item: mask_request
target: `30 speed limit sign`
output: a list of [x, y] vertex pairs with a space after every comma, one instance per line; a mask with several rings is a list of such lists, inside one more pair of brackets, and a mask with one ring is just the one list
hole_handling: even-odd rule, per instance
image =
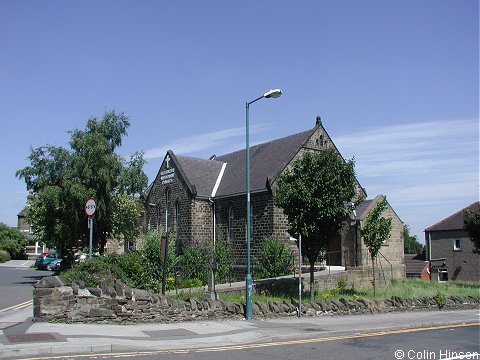
[[87, 199], [84, 205], [84, 211], [87, 216], [87, 217], [92, 218], [94, 215], [96, 211], [96, 201], [93, 197]]

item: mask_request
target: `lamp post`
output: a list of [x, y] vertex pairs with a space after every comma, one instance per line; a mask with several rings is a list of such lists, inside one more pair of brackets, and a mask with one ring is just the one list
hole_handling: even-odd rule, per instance
[[269, 91], [252, 101], [246, 103], [246, 190], [247, 202], [246, 207], [247, 209], [246, 213], [247, 227], [246, 231], [247, 245], [247, 262], [246, 285], [246, 299], [245, 316], [246, 320], [251, 320], [253, 311], [252, 300], [252, 296], [253, 288], [251, 272], [250, 259], [251, 228], [250, 199], [250, 157], [249, 134], [249, 108], [252, 103], [264, 98], [277, 98], [282, 95], [282, 91], [279, 89], [275, 89]]

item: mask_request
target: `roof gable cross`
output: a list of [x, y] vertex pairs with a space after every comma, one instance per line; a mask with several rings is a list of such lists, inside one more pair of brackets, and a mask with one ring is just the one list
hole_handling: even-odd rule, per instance
[[169, 162], [170, 164], [171, 159], [168, 153], [165, 159], [166, 165], [166, 167], [168, 170], [170, 166]]

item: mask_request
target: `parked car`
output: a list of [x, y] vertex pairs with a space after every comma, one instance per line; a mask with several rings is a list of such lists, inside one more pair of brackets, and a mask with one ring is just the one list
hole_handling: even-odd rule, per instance
[[55, 259], [46, 265], [46, 269], [52, 271], [60, 271], [62, 260], [63, 259]]
[[34, 265], [37, 269], [41, 270], [46, 269], [47, 265], [51, 262], [57, 259], [57, 254], [52, 252], [53, 253], [43, 253], [36, 258], [35, 265]]

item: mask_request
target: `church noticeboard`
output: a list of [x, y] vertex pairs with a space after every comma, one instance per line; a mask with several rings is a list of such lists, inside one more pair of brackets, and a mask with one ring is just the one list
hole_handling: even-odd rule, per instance
[[162, 184], [167, 184], [173, 182], [173, 178], [175, 177], [175, 168], [171, 168], [160, 172], [160, 179]]

